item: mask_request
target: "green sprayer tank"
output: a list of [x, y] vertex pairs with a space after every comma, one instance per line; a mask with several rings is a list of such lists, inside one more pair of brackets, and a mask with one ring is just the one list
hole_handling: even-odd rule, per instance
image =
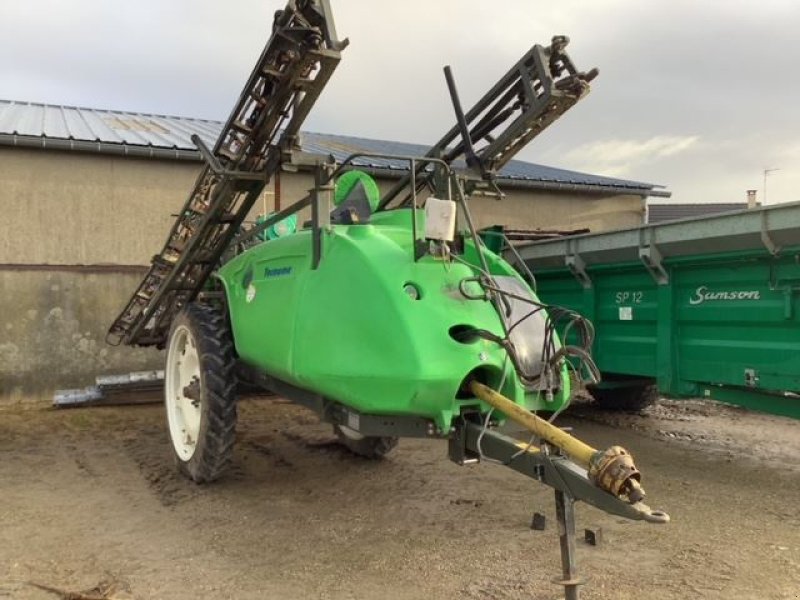
[[[480, 295], [478, 257], [468, 239], [463, 256], [447, 260], [426, 254], [415, 261], [410, 208], [374, 213], [368, 223], [331, 226], [323, 235], [322, 259], [316, 270], [309, 259], [312, 232], [305, 230], [260, 244], [229, 262], [216, 275], [224, 285], [237, 355], [247, 363], [293, 385], [319, 393], [367, 414], [412, 415], [432, 418], [441, 431], [447, 431], [463, 407], [478, 403], [461, 389], [471, 375], [531, 410], [560, 411], [569, 397], [569, 379], [563, 365], [560, 370], [559, 393], [547, 396], [522, 385], [503, 347], [470, 331], [484, 330], [500, 338], [505, 335], [497, 309], [488, 299], [470, 299], [463, 294]], [[535, 298], [527, 284], [504, 259], [484, 249], [491, 274]], [[526, 335], [541, 325], [543, 321], [528, 318]], [[417, 210], [417, 227], [424, 228], [424, 211]], [[543, 341], [536, 334], [521, 338], [533, 344]]]

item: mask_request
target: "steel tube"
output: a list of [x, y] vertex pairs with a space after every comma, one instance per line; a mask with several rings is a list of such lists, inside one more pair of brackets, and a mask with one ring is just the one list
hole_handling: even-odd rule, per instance
[[575, 525], [574, 498], [556, 489], [555, 493], [556, 505], [556, 513], [559, 531], [559, 538], [562, 568], [562, 579], [558, 582], [565, 587], [565, 600], [580, 600], [579, 586], [584, 582], [577, 577], [576, 551], [575, 544]]

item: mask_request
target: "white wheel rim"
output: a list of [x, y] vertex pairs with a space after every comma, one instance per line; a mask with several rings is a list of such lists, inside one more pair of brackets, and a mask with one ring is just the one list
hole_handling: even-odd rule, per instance
[[195, 451], [200, 429], [201, 415], [200, 390], [200, 361], [195, 340], [188, 327], [181, 325], [174, 331], [169, 343], [165, 377], [165, 399], [170, 437], [178, 457], [184, 461], [190, 460]]

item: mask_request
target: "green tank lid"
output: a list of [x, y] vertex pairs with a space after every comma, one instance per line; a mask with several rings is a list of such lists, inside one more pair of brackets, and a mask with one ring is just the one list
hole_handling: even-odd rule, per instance
[[373, 177], [364, 171], [356, 170], [351, 170], [338, 177], [335, 184], [334, 201], [335, 205], [338, 206], [345, 201], [352, 191], [360, 184], [363, 188], [372, 211], [376, 209], [380, 201], [380, 191], [378, 186]]

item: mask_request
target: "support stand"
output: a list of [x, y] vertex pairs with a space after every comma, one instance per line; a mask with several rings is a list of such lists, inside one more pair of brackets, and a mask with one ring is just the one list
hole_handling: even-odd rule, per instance
[[561, 577], [554, 581], [565, 587], [565, 600], [579, 600], [579, 587], [585, 581], [577, 577], [575, 538], [576, 531], [574, 503], [579, 500], [610, 514], [634, 520], [643, 520], [656, 523], [666, 523], [670, 518], [662, 511], [654, 511], [642, 503], [631, 504], [597, 487], [589, 480], [586, 470], [578, 466], [566, 457], [558, 454], [553, 446], [535, 447], [491, 429], [484, 429], [481, 423], [464, 419], [456, 425], [449, 438], [449, 458], [457, 464], [464, 465], [477, 462], [483, 457], [491, 458], [520, 473], [555, 489], [556, 513], [560, 542], [562, 569]]
[[553, 581], [565, 587], [565, 600], [580, 600], [579, 586], [586, 582], [577, 576], [575, 537], [576, 532], [575, 523], [574, 499], [560, 490], [555, 490], [556, 515], [558, 527], [562, 567], [562, 577]]

